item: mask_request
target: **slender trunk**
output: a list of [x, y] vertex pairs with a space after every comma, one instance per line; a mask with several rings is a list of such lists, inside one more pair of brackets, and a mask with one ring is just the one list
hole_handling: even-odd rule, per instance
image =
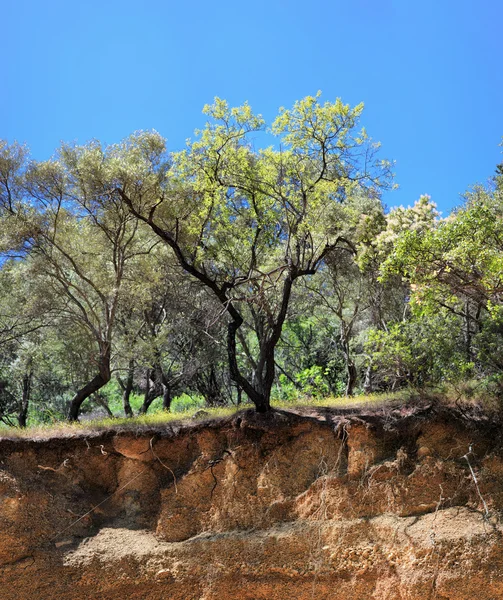
[[276, 362], [276, 366], [287, 379], [293, 384], [295, 388], [300, 390], [302, 386], [290, 375], [288, 373], [278, 362]]
[[355, 365], [353, 361], [349, 359], [346, 364], [347, 368], [347, 372], [348, 378], [345, 392], [346, 396], [354, 396], [354, 388], [356, 384], [357, 380], [357, 370]]
[[25, 428], [27, 424], [27, 420], [29, 404], [31, 393], [32, 382], [33, 376], [33, 372], [30, 365], [28, 372], [24, 374], [23, 381], [23, 386], [21, 404], [19, 413], [17, 417], [18, 425], [21, 428]]
[[114, 415], [111, 410], [106, 399], [98, 392], [94, 394], [93, 395], [93, 400], [106, 411], [107, 415], [111, 418], [114, 418]]
[[195, 376], [194, 380], [197, 390], [205, 399], [207, 406], [217, 406], [225, 404], [225, 396], [220, 384], [213, 365], [212, 365], [208, 371], [201, 371]]
[[483, 329], [483, 326], [481, 318], [481, 314], [483, 309], [483, 305], [479, 302], [477, 306], [477, 308], [476, 313], [474, 318], [476, 323], [476, 332], [481, 333]]
[[470, 305], [470, 301], [467, 299], [465, 303], [465, 348], [466, 360], [471, 362], [472, 354], [472, 331], [471, 324]]
[[80, 412], [80, 408], [83, 402], [109, 382], [111, 377], [110, 360], [110, 352], [108, 348], [100, 358], [99, 369], [99, 373], [89, 382], [85, 386], [78, 390], [72, 399], [69, 410], [68, 417], [68, 421], [77, 421]]
[[365, 394], [369, 394], [373, 392], [374, 388], [372, 378], [372, 365], [373, 364], [369, 363], [366, 369], [365, 373], [365, 377], [364, 381], [363, 388]]
[[357, 370], [351, 355], [350, 344], [351, 326], [346, 324], [342, 319], [342, 313], [341, 315], [341, 344], [344, 357], [347, 374], [347, 378], [345, 394], [347, 396], [351, 396], [354, 394], [354, 390], [357, 380]]
[[159, 352], [157, 351], [158, 358], [155, 365], [156, 381], [156, 386], [162, 390], [162, 405], [164, 410], [169, 412], [172, 400], [172, 394], [173, 390], [171, 384], [174, 380], [169, 380], [164, 370], [159, 356]]
[[123, 389], [123, 398], [122, 396], [124, 413], [127, 418], [133, 418], [133, 411], [130, 404], [130, 396], [133, 388], [134, 376], [134, 360], [135, 359], [131, 358], [128, 365], [128, 369], [126, 382]]
[[169, 412], [172, 400], [171, 392], [171, 388], [169, 384], [164, 384], [163, 388], [163, 408], [164, 410]]
[[146, 377], [145, 390], [144, 399], [142, 404], [139, 410], [139, 414], [142, 415], [146, 414], [155, 397], [155, 391], [152, 387], [151, 383], [151, 378], [152, 370], [147, 368]]

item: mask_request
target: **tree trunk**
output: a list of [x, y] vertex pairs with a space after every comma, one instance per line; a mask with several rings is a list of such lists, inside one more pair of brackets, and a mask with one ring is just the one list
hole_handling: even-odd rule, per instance
[[155, 398], [155, 390], [151, 383], [151, 378], [152, 370], [147, 368], [146, 375], [146, 380], [145, 387], [144, 400], [139, 410], [139, 414], [143, 415], [147, 413], [150, 406]]
[[372, 365], [370, 362], [366, 369], [365, 376], [364, 384], [363, 385], [363, 389], [365, 394], [369, 394], [373, 392], [374, 390], [373, 382], [372, 377]]
[[466, 360], [469, 362], [472, 358], [472, 333], [470, 308], [470, 301], [467, 299], [465, 302], [465, 329], [464, 333], [465, 341], [465, 350]]
[[294, 280], [299, 276], [299, 271], [290, 273], [284, 281], [280, 311], [275, 322], [268, 332], [263, 332], [263, 339], [259, 340], [260, 346], [260, 355], [253, 375], [253, 379], [251, 383], [240, 373], [237, 361], [236, 340], [237, 331], [243, 322], [243, 318], [229, 302], [227, 308], [233, 319], [228, 326], [227, 347], [229, 364], [231, 377], [237, 385], [239, 385], [254, 404], [258, 413], [266, 413], [271, 410], [270, 399], [271, 392], [274, 382], [276, 369], [275, 356], [275, 349], [280, 338], [288, 307]]
[[195, 385], [197, 390], [205, 399], [207, 406], [211, 407], [225, 405], [225, 397], [216, 374], [214, 365], [209, 367], [209, 371], [200, 371], [194, 378]]
[[271, 410], [270, 399], [270, 394], [267, 396], [261, 396], [259, 400], [255, 402], [256, 412], [259, 413], [263, 414], [268, 412]]
[[164, 384], [163, 395], [163, 410], [168, 411], [169, 413], [172, 400], [171, 392], [171, 388], [168, 384]]
[[33, 376], [33, 372], [30, 365], [28, 372], [24, 374], [23, 381], [23, 386], [21, 404], [19, 413], [17, 417], [18, 425], [21, 428], [25, 428], [27, 424], [27, 420], [29, 404], [31, 393], [32, 382]]
[[268, 395], [262, 393], [244, 377], [240, 373], [237, 361], [236, 338], [237, 331], [243, 321], [241, 317], [236, 314], [235, 319], [228, 323], [227, 348], [228, 358], [231, 377], [236, 384], [241, 387], [246, 394], [254, 404], [258, 413], [265, 413], [271, 410], [270, 401], [270, 390]]
[[133, 388], [134, 376], [134, 360], [135, 359], [131, 358], [128, 365], [128, 369], [126, 382], [123, 389], [123, 398], [122, 396], [124, 413], [127, 418], [133, 418], [133, 411], [130, 404], [130, 396]]
[[274, 383], [276, 362], [275, 364], [275, 343], [271, 337], [263, 342], [260, 352], [260, 356], [257, 364], [257, 368], [254, 372], [253, 380], [256, 388], [260, 395], [261, 400], [260, 404], [255, 403], [257, 412], [262, 413], [268, 412], [271, 408], [270, 403], [270, 398], [272, 387]]
[[348, 327], [343, 320], [341, 315], [341, 335], [340, 333], [342, 349], [344, 356], [347, 374], [347, 380], [345, 394], [347, 396], [351, 396], [354, 394], [354, 390], [357, 380], [357, 371], [353, 360], [351, 356], [350, 344], [351, 326]]
[[348, 377], [345, 394], [348, 396], [354, 396], [354, 388], [356, 384], [357, 380], [357, 370], [355, 365], [353, 361], [349, 359], [346, 364]]
[[93, 395], [93, 400], [106, 411], [107, 415], [111, 418], [115, 418], [114, 415], [111, 410], [106, 399], [98, 392], [94, 394]]
[[77, 421], [80, 412], [80, 408], [83, 402], [109, 382], [111, 377], [110, 360], [110, 353], [108, 349], [100, 360], [99, 369], [99, 373], [89, 382], [85, 386], [78, 390], [72, 399], [69, 410], [68, 417], [68, 421]]

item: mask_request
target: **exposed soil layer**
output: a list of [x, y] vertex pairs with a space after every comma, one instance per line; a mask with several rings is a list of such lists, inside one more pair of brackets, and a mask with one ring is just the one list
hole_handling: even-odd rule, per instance
[[95, 599], [272, 600], [294, 599], [487, 600], [503, 599], [503, 449], [500, 425], [484, 417], [429, 405], [356, 414], [320, 408], [298, 414], [280, 411], [264, 416], [247, 411], [224, 420], [131, 431], [111, 431], [62, 439], [0, 441], [0, 597], [5, 600]]

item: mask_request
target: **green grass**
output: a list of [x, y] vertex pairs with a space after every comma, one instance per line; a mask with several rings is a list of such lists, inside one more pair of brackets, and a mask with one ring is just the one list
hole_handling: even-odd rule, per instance
[[[169, 412], [159, 409], [144, 415], [131, 418], [108, 418], [91, 421], [72, 423], [65, 421], [49, 424], [35, 425], [23, 430], [19, 429], [3, 429], [0, 434], [0, 438], [17, 438], [46, 439], [52, 437], [72, 437], [81, 435], [87, 432], [97, 433], [112, 429], [128, 429], [156, 427], [175, 422], [190, 422], [197, 411], [201, 409], [199, 402], [186, 410], [177, 412]], [[273, 400], [271, 404], [274, 408], [293, 411], [314, 408], [376, 408], [398, 402], [406, 402], [412, 399], [411, 392], [403, 390], [394, 393], [362, 395], [351, 397], [304, 398], [291, 401], [283, 401]], [[215, 419], [229, 417], [241, 410], [253, 408], [252, 404], [244, 403], [239, 406], [231, 406], [202, 409], [209, 415], [204, 419]]]
[[389, 404], [389, 402], [408, 401], [412, 398], [412, 392], [405, 390], [401, 390], [397, 392], [378, 393], [365, 395], [363, 394], [351, 397], [343, 396], [332, 396], [321, 398], [309, 398], [292, 401], [283, 401], [273, 400], [271, 403], [274, 408], [290, 409], [310, 407], [345, 408], [349, 408], [358, 406], [367, 407]]

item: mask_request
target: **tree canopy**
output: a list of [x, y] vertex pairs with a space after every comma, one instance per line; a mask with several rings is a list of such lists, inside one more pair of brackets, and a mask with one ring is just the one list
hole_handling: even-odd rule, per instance
[[[208, 122], [181, 151], [168, 151], [165, 139], [156, 131], [136, 132], [121, 143], [105, 146], [95, 140], [82, 146], [63, 144], [49, 161], [32, 161], [25, 146], [0, 142], [0, 420], [25, 425], [30, 414], [42, 421], [64, 413], [74, 421], [90, 400], [112, 415], [118, 401], [127, 416], [150, 410], [157, 400], [169, 411], [177, 397], [200, 398], [210, 404], [239, 403], [245, 395], [261, 413], [270, 410], [272, 398], [393, 389], [406, 385], [425, 385], [462, 377], [499, 378], [503, 363], [495, 349], [502, 334], [503, 186], [499, 170], [490, 185], [469, 191], [462, 206], [443, 219], [428, 196], [421, 197], [413, 207], [386, 210], [381, 201], [382, 191], [393, 186], [392, 163], [380, 157], [380, 148], [360, 125], [364, 106], [322, 101], [320, 94], [297, 101], [291, 109], [282, 109], [269, 127], [247, 104], [234, 108], [219, 98], [203, 109]], [[255, 145], [269, 135], [271, 144], [258, 149]]]

